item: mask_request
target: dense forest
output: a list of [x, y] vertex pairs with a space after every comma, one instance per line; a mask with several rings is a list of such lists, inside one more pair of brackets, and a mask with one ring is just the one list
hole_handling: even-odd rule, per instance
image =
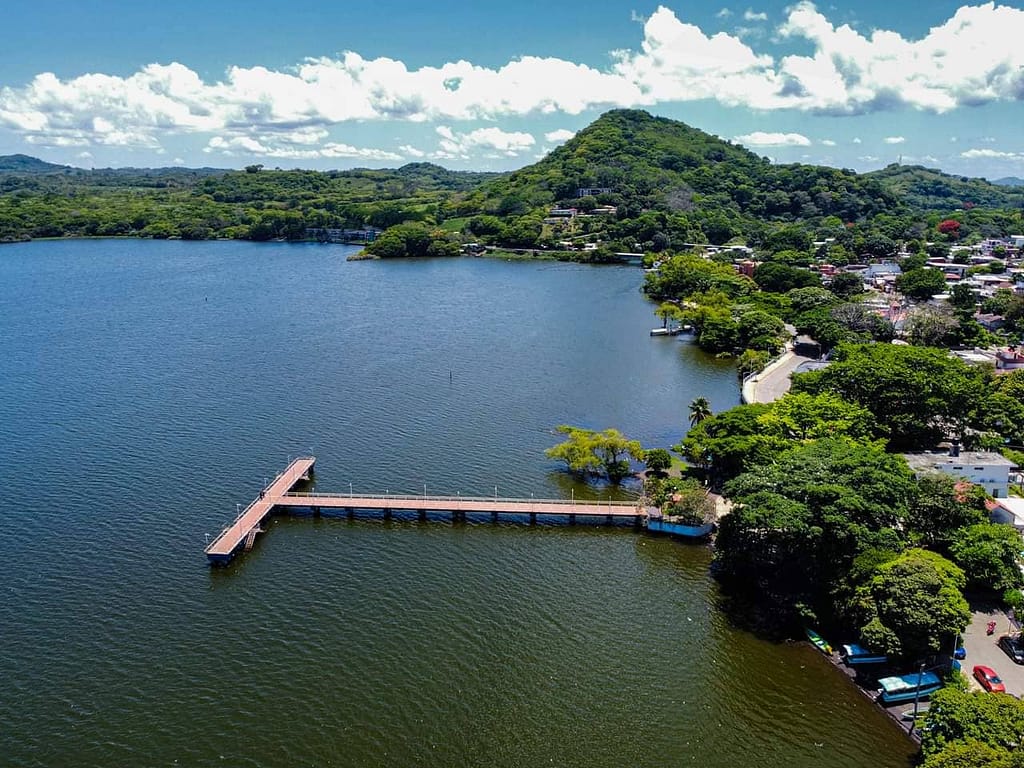
[[[66, 236], [134, 236], [164, 238], [306, 239], [311, 227], [390, 227], [401, 224], [448, 243], [469, 240], [510, 247], [555, 248], [564, 240], [600, 242], [606, 251], [661, 251], [686, 247], [687, 243], [743, 242], [757, 248], [794, 223], [815, 239], [842, 235], [852, 247], [873, 232], [894, 240], [920, 237], [933, 222], [953, 215], [963, 222], [962, 234], [996, 235], [1019, 230], [1024, 190], [910, 166], [894, 166], [868, 174], [813, 165], [777, 165], [737, 145], [681, 123], [634, 110], [611, 110], [539, 162], [504, 174], [453, 172], [428, 163], [413, 163], [394, 170], [309, 171], [268, 169], [256, 164], [240, 170], [162, 168], [86, 170], [51, 164], [21, 154], [0, 158], [0, 241]], [[585, 215], [570, 227], [552, 225], [548, 217], [551, 207], [573, 208]]]

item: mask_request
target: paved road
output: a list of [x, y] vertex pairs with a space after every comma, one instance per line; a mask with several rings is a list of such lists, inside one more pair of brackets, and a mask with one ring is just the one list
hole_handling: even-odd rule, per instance
[[775, 364], [771, 365], [758, 375], [752, 383], [750, 402], [765, 403], [771, 403], [780, 398], [789, 391], [791, 384], [791, 375], [801, 364], [815, 360], [813, 358], [797, 355], [789, 351]]
[[[999, 636], [1015, 629], [1002, 611], [992, 606], [974, 603], [971, 623], [963, 635], [963, 642], [968, 657], [962, 662], [963, 670], [970, 680], [973, 689], [980, 690], [980, 685], [973, 679], [972, 670], [975, 665], [980, 664], [991, 667], [1003, 680], [1007, 692], [1019, 697], [1024, 697], [1024, 665], [1016, 665], [997, 644]], [[998, 624], [995, 633], [991, 636], [986, 635], [986, 624], [994, 619]]]

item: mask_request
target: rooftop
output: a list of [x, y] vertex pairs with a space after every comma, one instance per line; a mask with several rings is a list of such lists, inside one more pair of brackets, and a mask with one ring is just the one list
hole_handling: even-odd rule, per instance
[[951, 456], [948, 452], [918, 453], [902, 454], [914, 471], [924, 471], [934, 469], [940, 470], [946, 467], [981, 466], [1003, 466], [1012, 467], [1016, 464], [998, 453], [988, 452], [963, 451], [957, 456]]

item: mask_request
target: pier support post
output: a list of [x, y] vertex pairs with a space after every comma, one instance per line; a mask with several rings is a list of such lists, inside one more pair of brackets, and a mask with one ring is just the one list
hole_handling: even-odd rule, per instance
[[420, 522], [426, 521], [426, 510], [422, 509], [421, 509], [419, 510], [418, 511], [418, 518]]
[[492, 522], [497, 522], [498, 520], [498, 512], [494, 510], [491, 514]]
[[575, 525], [576, 523], [576, 515], [577, 514], [573, 513], [569, 515], [569, 524], [571, 525]]
[[536, 524], [536, 513], [532, 511], [529, 515], [530, 522], [531, 526]]
[[345, 509], [347, 518], [351, 520], [354, 516], [354, 509], [351, 507], [346, 507]]
[[392, 516], [392, 512], [391, 508], [384, 508], [383, 511], [383, 519], [386, 520], [390, 520]]
[[319, 518], [321, 515], [321, 510], [319, 506], [314, 506], [313, 505], [312, 510], [314, 517]]
[[612, 525], [613, 523], [613, 516], [611, 515], [607, 515], [606, 518], [606, 524], [608, 525]]

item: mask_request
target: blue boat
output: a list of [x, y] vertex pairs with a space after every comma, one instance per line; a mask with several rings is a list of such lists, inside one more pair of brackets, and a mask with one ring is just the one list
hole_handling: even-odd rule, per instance
[[889, 704], [913, 700], [917, 698], [925, 698], [941, 688], [943, 684], [940, 678], [933, 672], [926, 672], [922, 673], [912, 673], [907, 675], [882, 678], [878, 680], [881, 689], [879, 698], [885, 704]]
[[875, 653], [857, 644], [848, 644], [842, 646], [843, 650], [841, 654], [846, 664], [851, 665], [876, 664], [888, 661], [887, 655]]
[[689, 538], [702, 538], [707, 536], [713, 531], [714, 523], [707, 523], [698, 526], [694, 525], [687, 525], [656, 518], [648, 517], [646, 524], [647, 529], [652, 532], [662, 533]]

